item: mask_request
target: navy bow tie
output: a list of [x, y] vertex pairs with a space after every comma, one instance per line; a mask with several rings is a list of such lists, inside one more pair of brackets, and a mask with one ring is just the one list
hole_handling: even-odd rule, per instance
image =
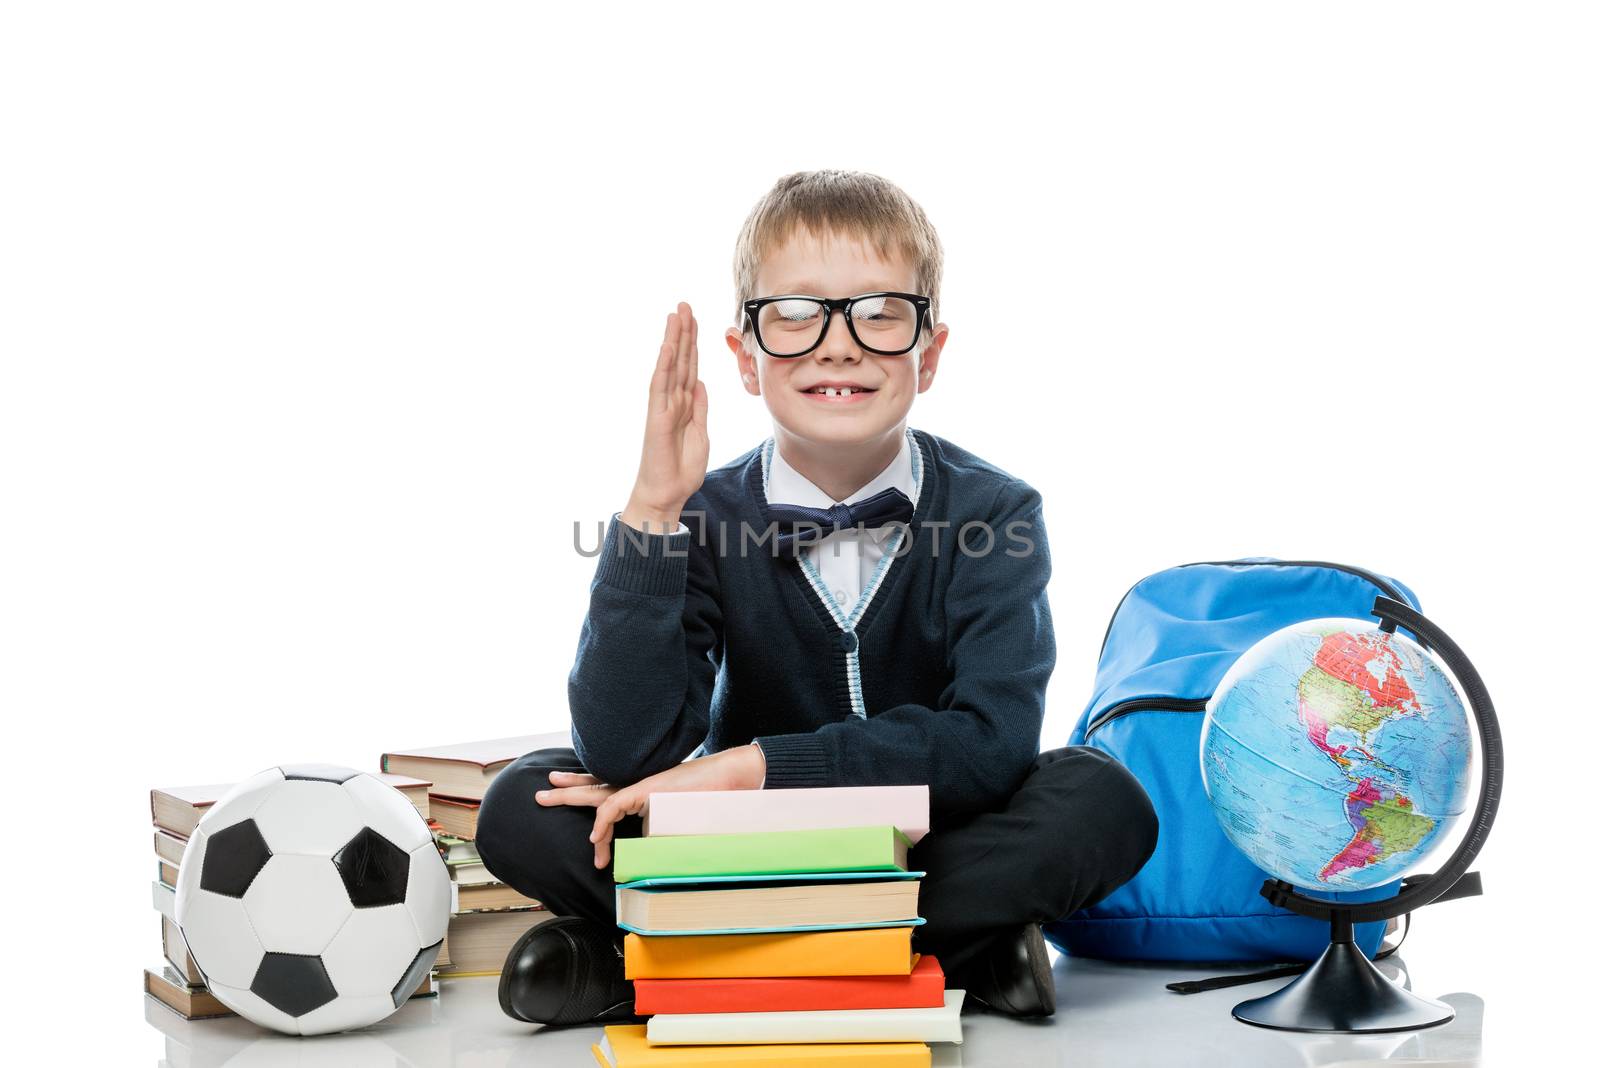
[[[800, 549], [836, 532], [858, 526], [873, 528], [896, 522], [909, 524], [914, 512], [913, 504], [904, 492], [897, 488], [891, 487], [853, 504], [838, 504], [826, 509], [789, 504], [768, 504], [769, 518], [780, 527], [776, 539], [778, 555], [788, 558], [797, 557]], [[798, 525], [798, 529], [783, 530]]]

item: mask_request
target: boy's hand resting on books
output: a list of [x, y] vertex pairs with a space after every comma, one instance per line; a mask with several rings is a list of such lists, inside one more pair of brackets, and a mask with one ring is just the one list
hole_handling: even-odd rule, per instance
[[610, 861], [613, 826], [625, 816], [643, 814], [652, 792], [756, 789], [761, 787], [766, 773], [764, 756], [759, 747], [752, 743], [688, 761], [624, 787], [602, 784], [593, 775], [558, 771], [550, 772], [551, 789], [535, 792], [535, 800], [542, 805], [593, 806], [598, 810], [590, 837], [595, 846], [594, 863], [597, 868], [604, 868]]
[[649, 390], [648, 407], [641, 460], [634, 488], [620, 517], [623, 522], [646, 533], [666, 534], [676, 529], [683, 506], [704, 481], [709, 453], [706, 389], [698, 377], [697, 324], [687, 303], [680, 302], [676, 312], [669, 317]]

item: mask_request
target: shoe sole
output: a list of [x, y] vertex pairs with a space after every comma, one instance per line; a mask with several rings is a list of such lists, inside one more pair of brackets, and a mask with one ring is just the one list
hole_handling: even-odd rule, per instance
[[1052, 1016], [1055, 1010], [1055, 991], [1048, 953], [1041, 927], [1037, 924], [1029, 924], [1026, 941], [1030, 967], [1042, 1003], [1048, 1007], [1047, 1011], [1037, 1015]]

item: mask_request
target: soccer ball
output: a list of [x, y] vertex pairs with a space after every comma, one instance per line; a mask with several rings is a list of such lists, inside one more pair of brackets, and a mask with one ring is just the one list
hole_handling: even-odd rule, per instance
[[224, 1004], [249, 1020], [285, 1033], [309, 1035], [361, 1027], [385, 1018], [406, 1001], [428, 974], [442, 944], [451, 910], [450, 878], [425, 822], [404, 796], [372, 775], [326, 764], [272, 767], [235, 786], [206, 813], [190, 838], [181, 861], [176, 896], [176, 921], [209, 990]]

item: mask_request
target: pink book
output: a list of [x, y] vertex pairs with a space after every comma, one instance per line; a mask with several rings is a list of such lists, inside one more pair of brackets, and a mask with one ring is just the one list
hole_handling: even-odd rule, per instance
[[927, 785], [666, 792], [651, 793], [643, 818], [645, 836], [674, 836], [894, 825], [914, 845], [929, 831], [929, 794]]

